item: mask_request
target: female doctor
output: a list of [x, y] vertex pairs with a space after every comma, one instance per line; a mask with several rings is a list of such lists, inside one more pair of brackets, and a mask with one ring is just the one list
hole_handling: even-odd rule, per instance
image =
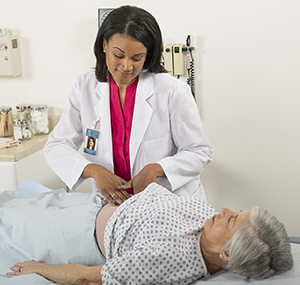
[[[88, 72], [79, 77], [72, 90], [66, 107], [59, 122], [51, 134], [44, 148], [45, 156], [51, 168], [68, 186], [71, 190], [77, 190], [87, 178], [92, 178], [93, 191], [99, 191], [112, 205], [119, 205], [131, 195], [141, 192], [152, 182], [157, 182], [179, 195], [191, 195], [205, 198], [205, 194], [198, 175], [211, 160], [212, 148], [204, 135], [197, 106], [187, 84], [167, 74], [161, 63], [163, 46], [160, 28], [154, 17], [143, 9], [130, 6], [122, 6], [112, 11], [106, 18], [99, 29], [94, 46], [96, 61], [95, 71]], [[82, 144], [86, 145], [89, 137], [95, 138], [94, 151], [84, 147], [85, 157], [77, 151]]]

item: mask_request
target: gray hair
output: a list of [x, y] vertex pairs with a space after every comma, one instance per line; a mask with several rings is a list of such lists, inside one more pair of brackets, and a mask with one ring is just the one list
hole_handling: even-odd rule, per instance
[[225, 243], [224, 246], [230, 257], [228, 262], [222, 260], [222, 266], [228, 271], [254, 279], [262, 279], [270, 277], [279, 272], [283, 272], [289, 270], [293, 265], [293, 257], [291, 251], [290, 241], [284, 226], [277, 218], [264, 209], [259, 207], [255, 207], [251, 209], [249, 217], [246, 222], [234, 235], [231, 240]]

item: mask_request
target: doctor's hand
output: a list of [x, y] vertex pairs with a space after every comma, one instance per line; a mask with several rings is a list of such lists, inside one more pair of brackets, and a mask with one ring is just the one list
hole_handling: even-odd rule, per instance
[[94, 164], [88, 164], [85, 168], [82, 174], [82, 178], [87, 178], [91, 177], [95, 179], [96, 186], [98, 190], [111, 205], [116, 206], [121, 204], [131, 196], [126, 192], [126, 189], [120, 189], [117, 187], [123, 185], [127, 182], [118, 176], [114, 174], [104, 167], [100, 165]]
[[153, 164], [149, 164], [144, 167], [141, 171], [128, 182], [124, 185], [118, 187], [118, 189], [123, 190], [131, 188], [133, 188], [134, 194], [136, 194], [143, 191], [148, 185], [154, 182], [158, 183], [157, 177], [166, 177], [164, 172], [163, 169], [160, 164], [155, 163]]

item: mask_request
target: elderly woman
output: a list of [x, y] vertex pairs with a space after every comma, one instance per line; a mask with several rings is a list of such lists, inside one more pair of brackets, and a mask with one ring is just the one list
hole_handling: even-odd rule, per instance
[[[241, 275], [256, 279], [262, 279], [290, 269], [293, 265], [290, 243], [284, 226], [278, 219], [263, 209], [256, 207], [250, 211], [236, 212], [223, 208], [219, 214], [201, 198], [191, 197], [179, 197], [155, 183], [151, 183], [143, 192], [133, 196], [118, 207], [102, 202], [98, 194], [84, 193], [52, 193], [38, 195], [29, 200], [27, 195], [25, 205], [18, 199], [11, 199], [11, 193], [0, 194], [0, 217], [2, 221], [1, 228], [7, 228], [12, 239], [13, 246], [32, 253], [29, 258], [34, 258], [40, 261], [27, 261], [16, 264], [10, 268], [15, 271], [7, 274], [15, 276], [36, 273], [54, 282], [64, 284], [189, 284], [211, 272], [215, 272], [223, 268]], [[62, 265], [45, 264], [44, 262], [54, 263]], [[38, 233], [31, 229], [40, 229]], [[79, 263], [65, 265], [67, 263]]]

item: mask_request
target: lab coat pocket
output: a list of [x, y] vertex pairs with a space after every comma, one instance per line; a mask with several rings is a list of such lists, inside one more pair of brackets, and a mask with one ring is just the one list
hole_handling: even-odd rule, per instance
[[149, 140], [144, 142], [145, 156], [146, 154], [147, 163], [154, 163], [163, 158], [167, 156], [172, 155], [172, 153], [174, 149], [174, 145], [170, 133], [167, 134], [167, 135], [162, 138], [153, 140]]

